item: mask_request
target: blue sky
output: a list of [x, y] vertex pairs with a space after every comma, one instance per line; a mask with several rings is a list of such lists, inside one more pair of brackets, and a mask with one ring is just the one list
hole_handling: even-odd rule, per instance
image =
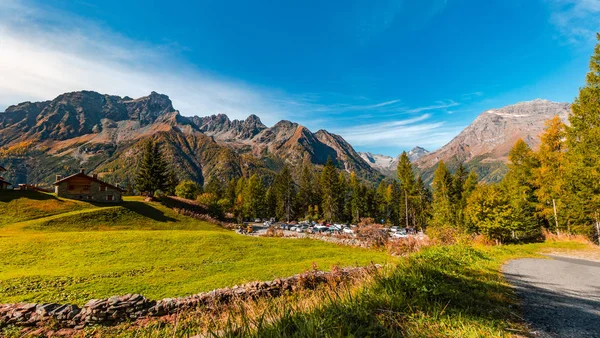
[[522, 101], [543, 98], [555, 101], [572, 101], [583, 82], [600, 19], [600, 0], [465, 0], [227, 1], [152, 1], [3, 0], [0, 7], [0, 109], [20, 101], [50, 99], [63, 92], [85, 89], [124, 96], [143, 96], [154, 90], [169, 95], [183, 115], [206, 115], [223, 112], [234, 118], [244, 118], [254, 112], [268, 125], [287, 119], [303, 124], [312, 130], [325, 129], [340, 134], [359, 150], [393, 155], [418, 145], [433, 150], [446, 143], [483, 111]]

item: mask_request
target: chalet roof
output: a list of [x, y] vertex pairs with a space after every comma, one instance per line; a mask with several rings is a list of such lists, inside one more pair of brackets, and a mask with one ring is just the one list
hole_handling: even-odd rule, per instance
[[59, 184], [67, 181], [74, 178], [83, 178], [87, 179], [91, 181], [97, 182], [104, 185], [118, 190], [122, 192], [124, 192], [124, 190], [119, 187], [110, 184], [100, 180], [91, 176], [86, 175], [84, 172], [79, 172], [79, 173], [63, 178], [53, 183], [53, 185], [57, 185]]
[[0, 172], [3, 171], [7, 171], [4, 167], [0, 166]]
[[6, 181], [1, 177], [0, 178], [0, 183], [6, 183], [8, 185], [13, 185], [11, 183]]

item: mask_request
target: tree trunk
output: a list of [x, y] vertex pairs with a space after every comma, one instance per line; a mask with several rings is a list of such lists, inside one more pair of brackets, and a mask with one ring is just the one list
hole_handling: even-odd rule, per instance
[[408, 201], [407, 192], [405, 188], [405, 207], [406, 223], [406, 228], [410, 227], [409, 226], [408, 213]]
[[596, 225], [597, 237], [598, 243], [600, 246], [600, 222], [598, 218], [598, 212], [595, 213], [596, 219]]
[[554, 197], [552, 200], [553, 204], [554, 216], [556, 229], [557, 235], [560, 235], [558, 222], [557, 213], [556, 205]]

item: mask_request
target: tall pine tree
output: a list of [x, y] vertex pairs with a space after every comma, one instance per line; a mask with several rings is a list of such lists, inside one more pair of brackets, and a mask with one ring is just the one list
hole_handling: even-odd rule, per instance
[[453, 179], [452, 175], [443, 161], [440, 161], [434, 175], [432, 184], [433, 188], [432, 220], [433, 225], [444, 227], [449, 226], [455, 226], [454, 211], [454, 207], [452, 203]]
[[541, 217], [545, 219], [548, 227], [553, 228], [559, 234], [561, 228], [565, 228], [564, 224], [567, 220], [558, 216], [564, 214], [565, 176], [565, 146], [564, 142], [565, 134], [565, 125], [557, 115], [554, 118], [546, 122], [546, 127], [545, 131], [541, 136], [541, 143], [537, 155], [539, 162], [539, 167], [534, 170], [535, 194], [537, 198], [537, 209]]
[[397, 169], [397, 176], [400, 182], [400, 187], [402, 191], [402, 205], [400, 212], [404, 219], [404, 224], [407, 228], [415, 223], [409, 219], [414, 217], [414, 207], [413, 202], [415, 191], [415, 177], [410, 160], [406, 152], [403, 152], [400, 157]]
[[[567, 129], [567, 187], [569, 194], [569, 204], [570, 221], [579, 226], [587, 227], [590, 235], [594, 233], [593, 225], [600, 217], [600, 43], [597, 43], [589, 65], [590, 71], [586, 77], [586, 85], [581, 88], [578, 96], [571, 106], [572, 112], [569, 118], [570, 125]], [[596, 37], [600, 42], [600, 33]], [[598, 238], [600, 241], [600, 233], [597, 233]]]
[[284, 219], [289, 222], [294, 215], [294, 210], [296, 194], [295, 186], [290, 172], [287, 166], [285, 166], [275, 179], [273, 186], [277, 197], [276, 206], [276, 214], [279, 219]]
[[168, 168], [158, 143], [152, 141], [148, 141], [143, 145], [143, 149], [139, 163], [135, 182], [137, 190], [142, 194], [148, 196], [154, 196], [155, 191], [161, 191], [165, 192], [168, 188]]
[[320, 182], [322, 194], [322, 206], [321, 208], [324, 219], [329, 222], [333, 222], [337, 220], [339, 213], [339, 199], [337, 190], [339, 185], [337, 171], [330, 157], [329, 158], [322, 172]]

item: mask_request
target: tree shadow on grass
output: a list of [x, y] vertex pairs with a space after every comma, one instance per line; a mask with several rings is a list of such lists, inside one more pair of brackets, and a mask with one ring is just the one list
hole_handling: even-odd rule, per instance
[[46, 193], [35, 191], [7, 190], [0, 190], [0, 202], [5, 202], [7, 203], [13, 200], [23, 198], [40, 201], [45, 200], [52, 200], [61, 201], [57, 197], [49, 193]]
[[121, 205], [128, 210], [138, 214], [141, 216], [146, 217], [158, 222], [178, 222], [178, 220], [174, 218], [168, 216], [163, 212], [146, 203], [142, 202], [134, 201], [124, 201]]
[[489, 259], [484, 253], [474, 249], [436, 248], [436, 255], [424, 255], [418, 254], [405, 260], [389, 275], [376, 275], [374, 284], [365, 288], [357, 294], [338, 294], [330, 295], [314, 311], [295, 311], [293, 303], [277, 320], [263, 322], [257, 330], [239, 327], [231, 330], [226, 335], [235, 336], [275, 337], [282, 336], [307, 337], [320, 336], [389, 337], [420, 336], [448, 336], [449, 332], [443, 332], [442, 328], [451, 328], [460, 334], [466, 326], [489, 328], [490, 332], [502, 332], [507, 325], [518, 326], [518, 318], [511, 307], [515, 302], [511, 288], [504, 284], [496, 271], [490, 271], [480, 266], [476, 268], [464, 261], [481, 262]]

